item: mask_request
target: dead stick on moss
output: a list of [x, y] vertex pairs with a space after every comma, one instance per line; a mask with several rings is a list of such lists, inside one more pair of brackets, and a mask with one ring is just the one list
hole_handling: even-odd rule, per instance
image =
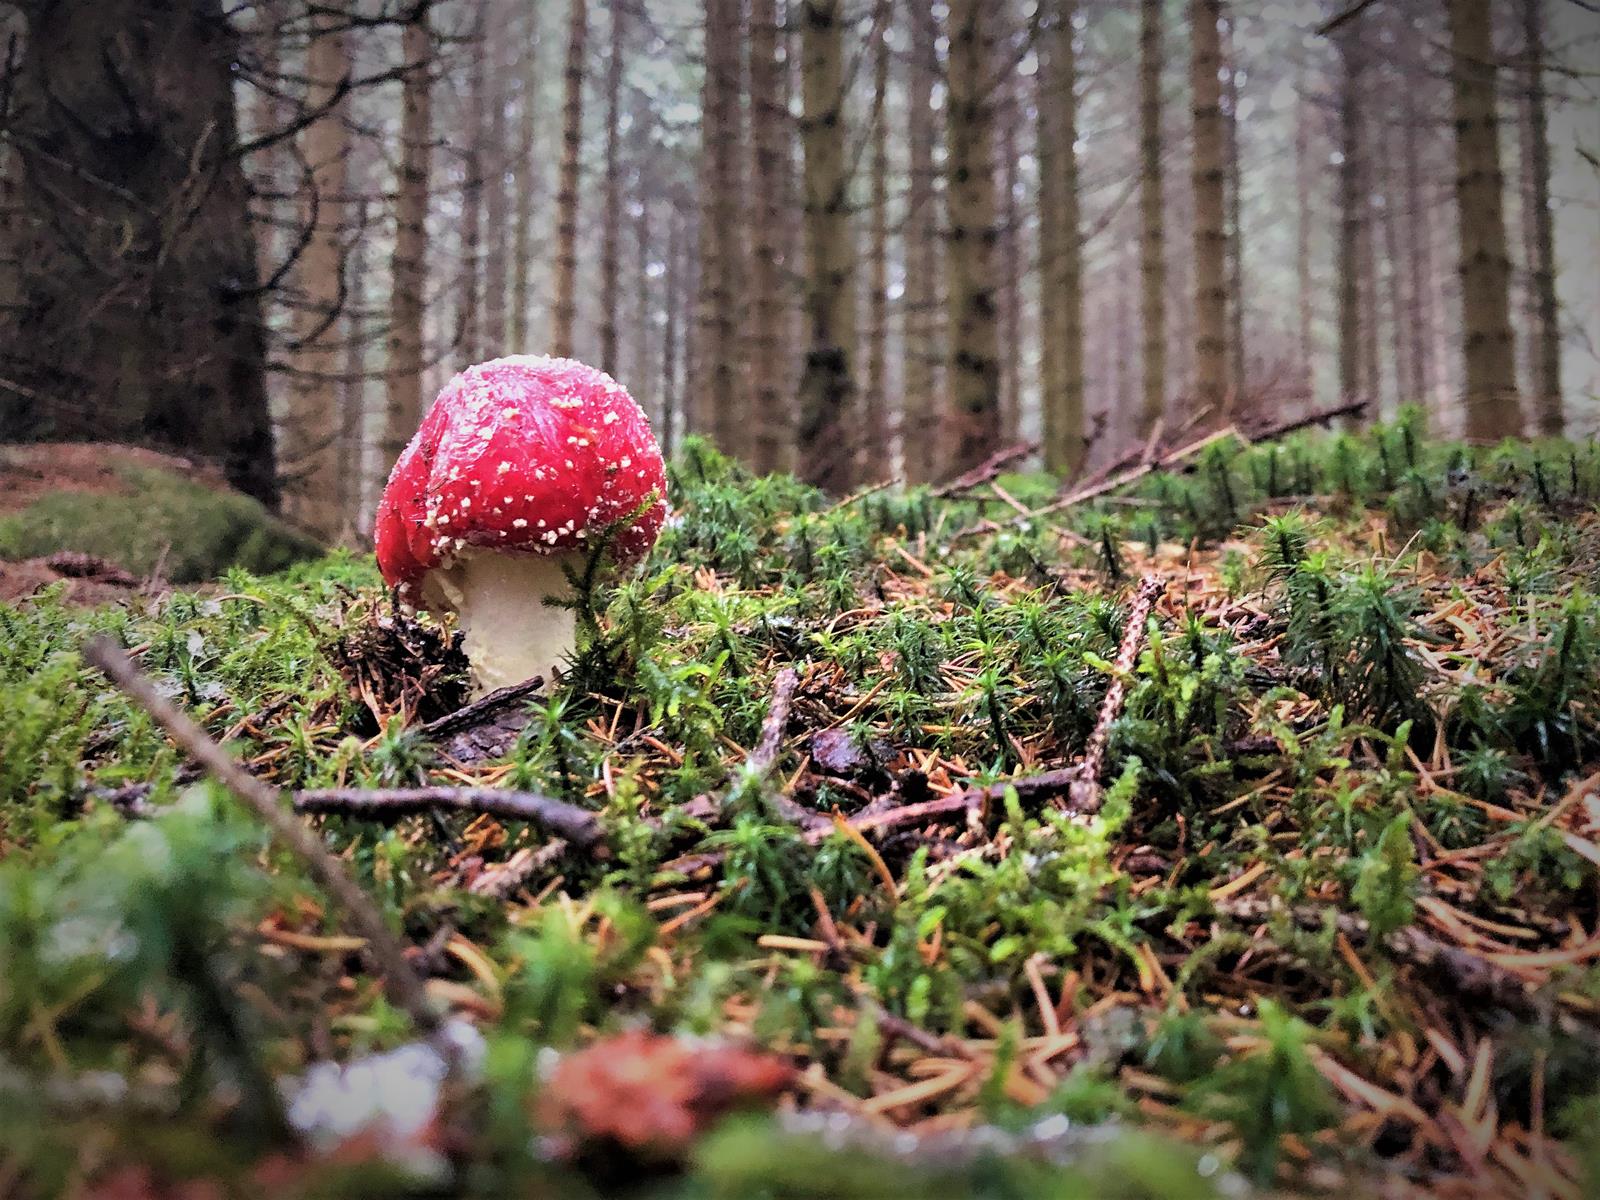
[[1109, 740], [1111, 727], [1121, 712], [1126, 698], [1128, 679], [1134, 668], [1145, 639], [1148, 620], [1157, 597], [1165, 590], [1165, 580], [1159, 576], [1145, 576], [1135, 593], [1113, 668], [1113, 673], [1095, 725], [1076, 770], [1078, 776], [1067, 791], [1070, 804], [1075, 811], [1089, 813], [1098, 811], [1102, 801], [1102, 791], [1099, 781]]
[[[793, 668], [783, 668], [776, 676], [771, 704], [756, 746], [747, 759], [747, 769], [763, 779], [773, 770], [780, 753], [799, 677]], [[766, 797], [766, 803], [773, 814], [788, 823], [804, 828], [814, 827], [824, 822], [824, 818], [803, 808], [780, 792]]]
[[1003, 448], [972, 469], [934, 488], [931, 494], [938, 498], [949, 498], [987, 483], [994, 479], [1009, 465], [1033, 452], [1038, 447], [1036, 442], [1022, 442]]
[[295, 811], [310, 814], [337, 814], [382, 821], [433, 811], [446, 810], [490, 815], [498, 819], [529, 822], [580, 847], [591, 847], [601, 840], [603, 831], [595, 813], [537, 793], [482, 787], [439, 787], [382, 789], [325, 789], [296, 791], [289, 794]]
[[748, 757], [748, 765], [752, 770], [765, 774], [771, 770], [779, 755], [798, 681], [797, 672], [792, 668], [783, 668], [775, 677], [772, 699], [757, 745]]
[[431, 1034], [439, 1028], [439, 1015], [426, 997], [422, 982], [404, 956], [404, 949], [375, 906], [316, 835], [283, 807], [278, 791], [245, 771], [185, 713], [159, 694], [150, 680], [109, 637], [99, 636], [85, 644], [82, 655], [159, 723], [174, 742], [255, 812], [280, 842], [292, 850], [340, 907], [366, 944], [365, 951], [372, 967], [382, 975], [388, 997], [421, 1030]]

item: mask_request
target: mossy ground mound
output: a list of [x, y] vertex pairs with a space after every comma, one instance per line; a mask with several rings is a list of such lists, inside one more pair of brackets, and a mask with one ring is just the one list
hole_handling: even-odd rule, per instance
[[207, 581], [233, 566], [257, 573], [272, 573], [321, 553], [321, 546], [272, 516], [260, 503], [230, 489], [218, 479], [180, 459], [116, 446], [47, 445], [0, 448], [0, 560], [44, 559], [61, 551], [83, 553], [115, 564], [136, 577], [154, 576], [179, 584]]
[[[1470, 448], [1426, 442], [1408, 420], [1364, 435], [1210, 447], [1190, 463], [1089, 503], [1047, 513], [1039, 480], [984, 487], [948, 500], [890, 490], [836, 503], [786, 479], [749, 479], [693, 444], [674, 470], [675, 516], [645, 570], [609, 593], [591, 645], [502, 756], [449, 758], [405, 712], [419, 688], [350, 674], [349, 640], [410, 672], [370, 563], [340, 556], [267, 580], [232, 574], [223, 598], [174, 594], [141, 609], [68, 610], [48, 595], [0, 611], [0, 1087], [19, 1098], [0, 1170], [38, 1193], [115, 1168], [155, 1178], [258, 1178], [283, 1156], [240, 1119], [275, 1102], [248, 1082], [396, 1045], [410, 1036], [304, 873], [221, 798], [181, 792], [180, 757], [151, 721], [85, 668], [76, 651], [89, 632], [107, 631], [253, 771], [283, 788], [474, 784], [533, 790], [595, 812], [605, 831], [597, 849], [553, 842], [532, 824], [456, 812], [380, 824], [353, 813], [319, 818], [322, 832], [409, 942], [436, 998], [477, 1023], [489, 1042], [483, 1076], [442, 1114], [449, 1194], [692, 1197], [1178, 1197], [1216, 1194], [1219, 1163], [1278, 1193], [1340, 1186], [1349, 1195], [1600, 1195], [1592, 1132], [1600, 1118], [1600, 453], [1592, 446]], [[548, 1138], [547, 1056], [638, 1026], [752, 1042], [789, 1054], [800, 1072], [780, 1114], [668, 1153]], [[1092, 806], [1050, 772], [1082, 760], [1103, 710], [1113, 716]], [[768, 762], [751, 763], [785, 669], [797, 685]], [[298, 1185], [328, 1196], [373, 1194], [324, 1166], [295, 1159]], [[676, 1094], [666, 1078], [611, 1107], [626, 1112]], [[68, 1102], [72, 1086], [97, 1088], [98, 1112]], [[1154, 600], [1147, 625], [1128, 621], [1135, 594]]]

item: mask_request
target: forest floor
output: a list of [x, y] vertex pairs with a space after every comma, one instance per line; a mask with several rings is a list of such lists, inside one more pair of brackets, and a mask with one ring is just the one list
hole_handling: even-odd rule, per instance
[[[1062, 506], [1043, 477], [980, 479], [948, 496], [881, 488], [835, 503], [785, 478], [749, 479], [697, 444], [673, 468], [674, 517], [644, 570], [602, 593], [588, 647], [557, 687], [466, 709], [460, 661], [433, 626], [394, 611], [368, 560], [338, 555], [263, 578], [233, 570], [217, 588], [75, 608], [59, 584], [0, 607], [0, 1103], [15, 1124], [0, 1149], [0, 1195], [90, 1197], [403, 1194], [700, 1197], [1181, 1197], [1321, 1194], [1582, 1199], [1600, 1185], [1600, 608], [1600, 449], [1556, 443], [1480, 450], [1427, 442], [1405, 421], [1369, 432], [1250, 446], [1227, 438], [1106, 494]], [[80, 656], [96, 632], [117, 641], [150, 681], [313, 824], [407, 949], [390, 970], [307, 865], [195, 770], [150, 714]], [[394, 977], [410, 972], [453, 1024], [419, 1032]]]

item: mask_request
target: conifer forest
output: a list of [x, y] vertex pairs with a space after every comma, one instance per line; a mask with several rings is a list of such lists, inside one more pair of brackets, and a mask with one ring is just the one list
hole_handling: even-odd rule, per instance
[[335, 1200], [536, 1197], [564, 1200], [1587, 1200], [1600, 1186], [1600, 3], [1567, 0], [0, 0], [0, 1200]]

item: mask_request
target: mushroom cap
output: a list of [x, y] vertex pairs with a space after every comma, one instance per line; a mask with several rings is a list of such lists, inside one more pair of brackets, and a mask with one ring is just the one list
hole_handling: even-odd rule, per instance
[[422, 576], [471, 548], [506, 553], [552, 555], [578, 550], [630, 515], [633, 520], [609, 543], [610, 556], [619, 563], [637, 560], [653, 545], [666, 513], [665, 469], [659, 447], [642, 411], [625, 389], [607, 374], [573, 359], [513, 355], [473, 366], [449, 380], [396, 462], [377, 510], [374, 537], [378, 563], [385, 580], [413, 602]]

